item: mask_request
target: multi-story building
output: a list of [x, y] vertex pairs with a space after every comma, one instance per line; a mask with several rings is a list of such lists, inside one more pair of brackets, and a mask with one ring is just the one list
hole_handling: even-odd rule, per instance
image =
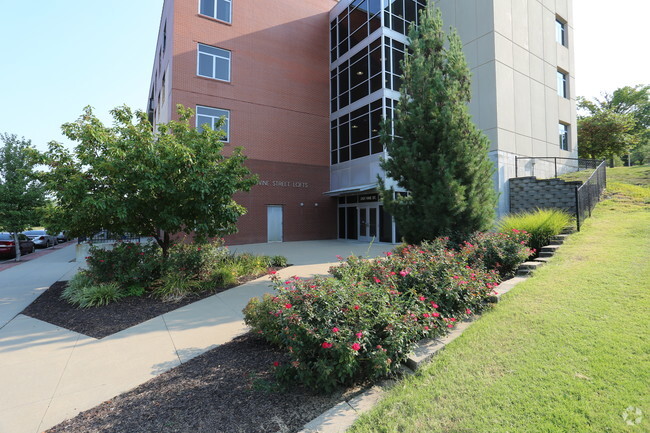
[[[400, 61], [406, 53], [408, 24], [417, 23], [419, 11], [425, 7], [425, 0], [277, 0], [270, 4], [247, 0], [165, 0], [149, 99], [150, 116], [155, 124], [173, 118], [173, 107], [179, 103], [197, 109], [197, 127], [225, 115], [228, 146], [244, 146], [250, 168], [260, 176], [260, 183], [250, 192], [236, 197], [250, 212], [239, 220], [239, 233], [227, 239], [230, 243], [336, 238], [393, 242], [399, 240], [399, 230], [383, 210], [376, 188], [377, 176], [384, 176], [378, 161], [387, 156], [378, 139], [381, 118], [391, 118], [400, 87]], [[470, 110], [476, 123], [491, 140], [490, 156], [496, 165], [495, 186], [500, 193], [499, 214], [507, 212], [507, 182], [514, 174], [515, 156], [577, 156], [572, 42], [571, 0], [438, 0], [445, 24], [458, 30], [473, 77]]]

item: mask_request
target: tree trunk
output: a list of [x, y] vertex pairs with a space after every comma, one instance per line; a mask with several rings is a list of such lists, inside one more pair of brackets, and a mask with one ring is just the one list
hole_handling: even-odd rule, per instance
[[21, 255], [20, 247], [20, 243], [17, 232], [14, 232], [13, 234], [15, 245], [15, 251], [16, 255], [15, 256], [15, 260], [16, 262], [20, 261]]
[[168, 258], [169, 254], [170, 242], [170, 238], [169, 233], [165, 231], [163, 235], [163, 241], [162, 250], [163, 260], [165, 260]]
[[168, 233], [163, 231], [163, 238], [161, 239], [159, 233], [155, 235], [154, 236], [155, 239], [159, 246], [161, 247], [162, 251], [163, 260], [166, 260], [168, 258], [170, 245], [170, 237]]

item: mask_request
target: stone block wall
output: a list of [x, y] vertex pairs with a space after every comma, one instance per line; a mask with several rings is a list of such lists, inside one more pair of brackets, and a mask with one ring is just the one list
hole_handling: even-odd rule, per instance
[[574, 215], [576, 211], [576, 204], [575, 191], [582, 183], [578, 181], [569, 182], [558, 179], [540, 179], [533, 176], [529, 177], [513, 178], [509, 180], [510, 213], [516, 213], [534, 210], [537, 208], [552, 208], [564, 210]]

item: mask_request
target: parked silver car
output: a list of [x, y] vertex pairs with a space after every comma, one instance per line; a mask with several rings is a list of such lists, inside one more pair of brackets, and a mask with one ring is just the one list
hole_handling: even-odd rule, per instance
[[48, 234], [46, 230], [30, 230], [22, 232], [33, 241], [35, 246], [39, 248], [47, 248], [58, 244], [57, 236]]

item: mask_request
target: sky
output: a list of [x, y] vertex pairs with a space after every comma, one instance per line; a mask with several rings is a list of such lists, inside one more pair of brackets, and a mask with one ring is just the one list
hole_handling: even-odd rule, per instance
[[[61, 134], [61, 124], [77, 120], [85, 106], [90, 105], [101, 120], [108, 125], [113, 121], [108, 111], [123, 104], [145, 111], [163, 0], [43, 0], [32, 2], [21, 0], [0, 0], [0, 133], [10, 133], [30, 139], [35, 147], [45, 151], [48, 141], [55, 140], [70, 146], [70, 142]], [[647, 54], [650, 1], [646, 0], [573, 0], [577, 95], [592, 98], [626, 85], [650, 84], [650, 58]]]

